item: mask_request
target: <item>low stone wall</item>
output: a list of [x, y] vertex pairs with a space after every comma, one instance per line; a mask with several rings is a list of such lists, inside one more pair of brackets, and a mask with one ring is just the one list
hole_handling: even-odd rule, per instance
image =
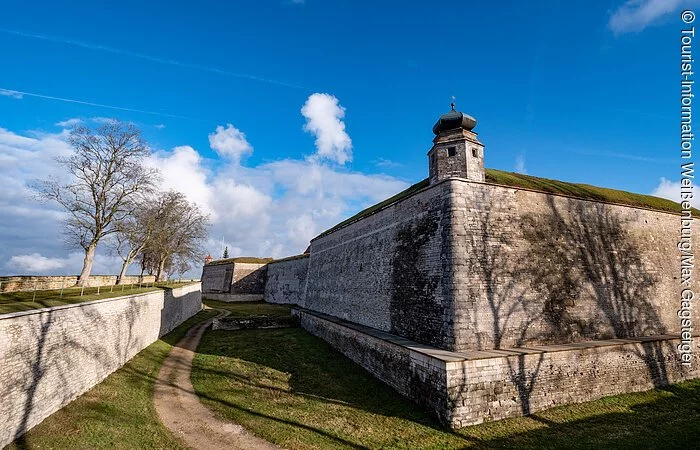
[[0, 421], [0, 448], [6, 445], [97, 384], [143, 349], [201, 310], [200, 284], [196, 283], [179, 288], [64, 306], [0, 315]]
[[300, 324], [298, 318], [294, 316], [280, 317], [275, 317], [259, 316], [261, 317], [238, 318], [226, 317], [213, 319], [212, 330], [229, 330], [231, 331], [247, 329], [260, 329], [283, 328], [297, 327]]
[[[76, 285], [79, 277], [77, 276], [6, 276], [0, 277], [0, 293], [22, 291], [43, 290], [58, 289], [72, 287]], [[96, 275], [88, 277], [88, 287], [107, 286], [116, 284], [117, 279], [117, 275]], [[129, 275], [124, 278], [124, 284], [152, 283], [155, 282], [155, 276], [151, 275], [146, 275], [142, 277]]]
[[270, 303], [287, 304], [295, 304], [303, 307], [306, 284], [309, 262], [309, 255], [305, 254], [276, 261], [268, 264], [267, 275], [267, 282], [265, 288], [265, 300]]
[[676, 347], [680, 342], [677, 336], [666, 335], [653, 337], [591, 341], [572, 344], [483, 351], [452, 352], [421, 344], [377, 330], [306, 310], [294, 310], [306, 330], [330, 343], [333, 347], [405, 396], [430, 410], [446, 425], [457, 428], [488, 421], [520, 416], [560, 405], [583, 402], [621, 393], [642, 391], [689, 379], [700, 377], [700, 345], [695, 344], [694, 359], [690, 369], [681, 365]]

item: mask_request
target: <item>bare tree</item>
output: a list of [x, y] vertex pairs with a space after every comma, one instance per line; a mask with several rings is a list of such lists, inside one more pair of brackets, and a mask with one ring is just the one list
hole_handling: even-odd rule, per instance
[[149, 154], [149, 148], [141, 138], [139, 130], [134, 126], [114, 120], [94, 130], [86, 127], [78, 127], [71, 132], [69, 142], [74, 150], [72, 156], [56, 160], [70, 173], [71, 181], [66, 185], [53, 178], [38, 182], [35, 187], [41, 198], [58, 202], [70, 213], [66, 225], [66, 234], [70, 245], [80, 246], [85, 252], [83, 267], [79, 279], [81, 286], [86, 284], [92, 268], [96, 248], [100, 240], [117, 231], [117, 225], [133, 212], [138, 196], [151, 191], [157, 178], [157, 171], [145, 167], [142, 162]]
[[121, 270], [116, 284], [122, 284], [123, 280], [128, 268], [144, 249], [151, 238], [157, 227], [156, 221], [158, 214], [158, 205], [153, 203], [154, 201], [152, 197], [145, 197], [136, 204], [132, 214], [115, 224], [116, 228], [116, 232], [114, 233], [113, 250], [123, 261]]
[[172, 191], [163, 194], [157, 205], [157, 213], [155, 217], [155, 228], [142, 253], [142, 268], [155, 273], [158, 281], [164, 281], [173, 269], [185, 267], [189, 261], [200, 259], [203, 255], [203, 247], [207, 237], [208, 217], [204, 215], [196, 204], [188, 202], [183, 193]]

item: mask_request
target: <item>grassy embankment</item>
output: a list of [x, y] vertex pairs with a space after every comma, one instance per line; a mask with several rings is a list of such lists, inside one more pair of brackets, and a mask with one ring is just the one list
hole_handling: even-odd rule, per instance
[[[483, 424], [453, 432], [439, 425], [431, 416], [334, 350], [329, 345], [300, 328], [232, 331], [207, 331], [198, 349], [192, 377], [193, 383], [203, 403], [225, 418], [241, 424], [259, 436], [290, 449], [362, 448], [447, 449], [471, 447], [480, 448], [694, 448], [700, 440], [700, 380], [682, 383], [663, 389], [609, 397], [597, 401], [555, 408], [526, 417]], [[236, 314], [280, 314], [278, 305], [228, 303], [225, 308]]]
[[162, 362], [174, 344], [182, 338], [187, 330], [196, 323], [216, 315], [215, 311], [207, 310], [199, 313], [156, 342], [139, 353], [124, 366], [92, 389], [62, 409], [50, 416], [6, 449], [13, 450], [28, 448], [91, 448], [146, 449], [185, 449], [184, 445], [159, 421], [153, 402], [153, 394], [156, 377]]
[[161, 289], [179, 287], [191, 283], [164, 282], [147, 285], [119, 285], [84, 288], [81, 296], [81, 287], [75, 287], [53, 290], [21, 291], [0, 294], [0, 314], [71, 304], [148, 292]]

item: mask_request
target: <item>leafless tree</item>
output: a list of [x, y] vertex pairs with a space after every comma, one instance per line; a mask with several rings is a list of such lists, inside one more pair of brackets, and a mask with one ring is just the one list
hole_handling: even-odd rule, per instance
[[114, 120], [93, 130], [87, 127], [78, 127], [71, 132], [69, 142], [74, 151], [71, 156], [56, 161], [67, 170], [71, 178], [69, 184], [64, 184], [54, 177], [39, 182], [34, 186], [41, 198], [58, 202], [70, 213], [66, 225], [66, 234], [70, 245], [80, 246], [85, 252], [83, 267], [79, 279], [81, 286], [87, 283], [92, 267], [96, 248], [101, 239], [116, 232], [118, 224], [133, 212], [135, 201], [139, 196], [152, 190], [157, 177], [157, 172], [144, 166], [143, 161], [149, 154], [149, 149], [136, 127]]
[[157, 204], [157, 213], [155, 217], [156, 226], [142, 253], [142, 267], [150, 272], [154, 272], [158, 281], [164, 281], [173, 269], [186, 266], [189, 261], [203, 258], [203, 246], [207, 238], [208, 217], [204, 215], [196, 204], [188, 202], [184, 194], [174, 191], [170, 191], [162, 195]]
[[123, 280], [128, 268], [144, 249], [153, 235], [157, 228], [158, 206], [151, 196], [144, 198], [136, 203], [133, 213], [115, 224], [116, 230], [112, 243], [114, 252], [123, 260], [121, 271], [117, 280], [117, 284], [122, 284]]

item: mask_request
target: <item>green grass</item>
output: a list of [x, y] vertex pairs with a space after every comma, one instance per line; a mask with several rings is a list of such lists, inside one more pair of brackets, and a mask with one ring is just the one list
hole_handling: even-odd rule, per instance
[[0, 294], [0, 314], [71, 304], [148, 292], [156, 290], [183, 286], [190, 283], [163, 282], [165, 283], [157, 283], [153, 286], [140, 288], [136, 285], [126, 285], [104, 286], [97, 288], [85, 288], [81, 297], [81, 288], [67, 288], [63, 290], [54, 290], [20, 291]]
[[230, 312], [229, 317], [238, 318], [257, 316], [281, 317], [290, 315], [291, 307], [287, 305], [270, 304], [262, 301], [250, 302], [224, 302], [204, 299], [203, 303], [209, 307], [226, 310]]
[[65, 449], [72, 448], [164, 449], [182, 449], [186, 448], [159, 420], [153, 402], [155, 380], [161, 364], [175, 343], [181, 339], [189, 328], [200, 321], [216, 315], [215, 311], [208, 310], [199, 313], [156, 342], [139, 353], [124, 366], [96, 386], [62, 409], [47, 418], [6, 449], [15, 450], [26, 448], [44, 448]]
[[[535, 190], [549, 193], [565, 195], [583, 199], [609, 203], [613, 203], [677, 213], [681, 211], [680, 205], [673, 201], [649, 195], [645, 195], [584, 184], [572, 183], [491, 169], [486, 169], [486, 182], [490, 183]], [[693, 208], [693, 215], [700, 215], [700, 210]]]
[[[616, 396], [582, 404], [559, 407], [530, 416], [483, 424], [454, 432], [443, 427], [422, 409], [398, 394], [319, 339], [299, 328], [237, 331], [206, 331], [194, 362], [192, 381], [203, 403], [225, 418], [241, 424], [259, 436], [290, 449], [365, 448], [439, 449], [480, 448], [586, 449], [591, 448], [691, 448], [700, 443], [700, 379], [678, 384], [665, 389]], [[239, 314], [244, 314], [249, 306], [243, 305]], [[230, 305], [230, 311], [240, 305]]]
[[[582, 199], [610, 203], [616, 203], [636, 207], [647, 208], [662, 211], [680, 213], [680, 205], [673, 201], [649, 195], [640, 194], [583, 184], [567, 182], [508, 172], [492, 169], [485, 169], [485, 181], [488, 183], [534, 190], [554, 194], [564, 195]], [[401, 192], [383, 201], [361, 211], [320, 234], [317, 238], [324, 236], [343, 227], [348, 224], [367, 216], [391, 204], [408, 197], [429, 185], [429, 179], [424, 179]], [[693, 216], [700, 216], [700, 210], [693, 208]]]

